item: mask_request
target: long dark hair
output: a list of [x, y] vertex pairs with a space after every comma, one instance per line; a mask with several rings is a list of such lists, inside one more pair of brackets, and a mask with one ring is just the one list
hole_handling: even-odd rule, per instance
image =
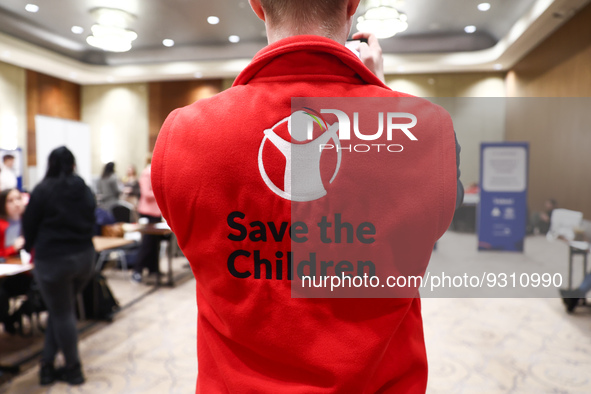
[[101, 178], [103, 178], [103, 179], [107, 178], [114, 173], [115, 163], [113, 162], [108, 162], [104, 167], [103, 172]]
[[0, 193], [0, 219], [7, 220], [8, 217], [6, 209], [6, 205], [8, 196], [13, 190], [18, 190], [16, 189], [7, 189], [1, 192]]
[[55, 149], [50, 153], [48, 161], [48, 166], [45, 178], [54, 178], [71, 175], [74, 171], [75, 164], [75, 160], [74, 156], [71, 151], [64, 146], [62, 146]]

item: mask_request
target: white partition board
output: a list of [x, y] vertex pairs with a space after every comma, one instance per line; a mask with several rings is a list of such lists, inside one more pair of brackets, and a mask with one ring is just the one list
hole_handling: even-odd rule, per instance
[[90, 126], [84, 123], [65, 119], [37, 115], [35, 116], [36, 138], [36, 154], [37, 158], [36, 179], [30, 182], [33, 187], [42, 180], [46, 173], [48, 157], [52, 150], [61, 146], [66, 146], [74, 154], [76, 161], [76, 173], [83, 178], [87, 185], [91, 185], [92, 181], [91, 168], [91, 143]]

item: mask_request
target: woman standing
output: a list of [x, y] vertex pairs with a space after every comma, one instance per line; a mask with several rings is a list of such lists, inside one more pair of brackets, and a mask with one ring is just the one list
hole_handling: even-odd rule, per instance
[[121, 191], [117, 177], [115, 173], [115, 163], [109, 161], [105, 166], [97, 185], [97, 192], [99, 199], [99, 207], [110, 212], [113, 206], [117, 204], [121, 193]]
[[[74, 174], [75, 159], [72, 153], [65, 147], [59, 147], [52, 151], [49, 157], [47, 173], [42, 181], [34, 190], [23, 217], [23, 228], [25, 239], [25, 250], [35, 250], [35, 263], [34, 274], [49, 313], [44, 346], [41, 359], [40, 380], [41, 385], [48, 385], [58, 378], [74, 385], [82, 384], [84, 379], [78, 353], [75, 308], [76, 294], [81, 291], [92, 274], [95, 252], [92, 241], [93, 229], [95, 221], [94, 211], [96, 204], [92, 193], [81, 178]], [[54, 365], [55, 356], [60, 349], [63, 353], [66, 364], [62, 371], [56, 372]]]
[[[143, 270], [147, 267], [150, 274], [159, 275], [159, 266], [160, 244], [162, 237], [161, 235], [143, 234], [134, 271], [132, 275], [132, 282], [141, 283]], [[139, 182], [140, 188], [140, 197], [138, 207], [138, 212], [141, 218], [146, 218], [148, 223], [156, 223], [161, 222], [162, 218], [160, 210], [158, 206], [152, 189], [151, 178], [151, 155], [147, 159], [147, 166], [142, 172]]]

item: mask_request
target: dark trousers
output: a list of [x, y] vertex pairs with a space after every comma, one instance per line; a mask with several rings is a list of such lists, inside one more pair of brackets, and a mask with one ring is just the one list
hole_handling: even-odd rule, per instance
[[[151, 273], [155, 273], [159, 271], [159, 265], [160, 243], [162, 239], [161, 235], [143, 234], [137, 257], [137, 261], [133, 271], [141, 274], [145, 267]], [[148, 215], [141, 214], [140, 217], [149, 219], [149, 223], [157, 223], [161, 221], [161, 217], [157, 217]]]
[[76, 328], [76, 295], [80, 293], [92, 275], [96, 251], [91, 247], [83, 251], [65, 255], [59, 258], [45, 259], [36, 259], [35, 263], [34, 274], [44, 301], [49, 311], [44, 346], [41, 359], [43, 363], [53, 364], [57, 352], [61, 349], [66, 361], [66, 366], [72, 366], [79, 362], [77, 329]]

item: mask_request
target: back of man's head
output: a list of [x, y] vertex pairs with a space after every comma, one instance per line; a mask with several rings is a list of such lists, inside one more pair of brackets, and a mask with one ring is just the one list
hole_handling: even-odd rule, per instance
[[261, 5], [264, 9], [267, 23], [276, 26], [286, 26], [299, 29], [299, 34], [305, 34], [311, 27], [320, 28], [329, 35], [334, 34], [342, 25], [345, 21], [345, 13], [347, 8], [348, 0], [260, 0]]

